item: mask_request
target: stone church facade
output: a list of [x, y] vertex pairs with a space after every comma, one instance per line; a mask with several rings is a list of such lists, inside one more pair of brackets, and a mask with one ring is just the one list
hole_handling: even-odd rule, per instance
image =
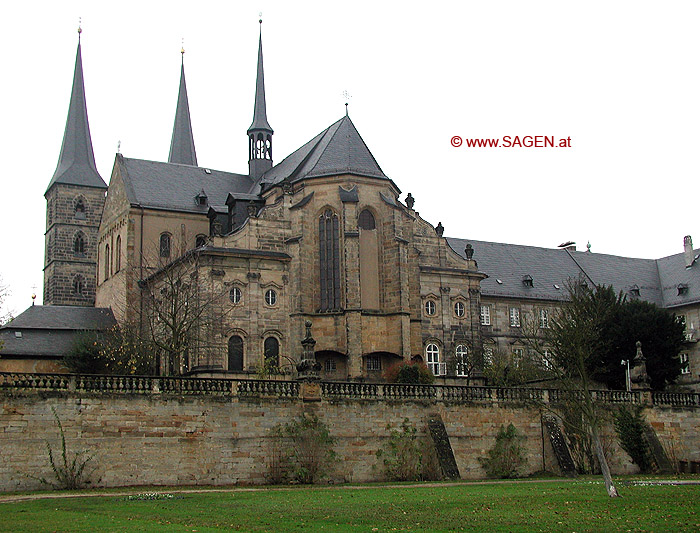
[[79, 44], [73, 92], [59, 166], [47, 190], [47, 223], [44, 301], [47, 305], [92, 305], [111, 309], [119, 323], [145, 326], [153, 305], [148, 296], [163, 290], [168, 274], [187, 263], [189, 281], [210, 307], [197, 335], [196, 348], [167, 371], [200, 375], [253, 373], [268, 361], [283, 369], [300, 360], [305, 321], [312, 321], [316, 355], [326, 379], [379, 379], [395, 361], [421, 359], [437, 375], [480, 382], [482, 366], [496, 350], [522, 354], [522, 316], [534, 315], [542, 328], [562, 301], [567, 280], [581, 276], [667, 307], [687, 317], [688, 384], [700, 382], [700, 363], [696, 329], [700, 319], [700, 276], [696, 251], [687, 237], [684, 253], [657, 260], [641, 260], [581, 252], [568, 248], [546, 249], [443, 237], [443, 229], [420, 218], [411, 195], [403, 196], [394, 181], [385, 175], [347, 114], [277, 164], [272, 160], [274, 132], [267, 119], [262, 48], [260, 38], [253, 121], [246, 133], [249, 150], [249, 174], [237, 174], [198, 166], [183, 67], [168, 162], [137, 160], [117, 154], [107, 190], [94, 165], [85, 101]]

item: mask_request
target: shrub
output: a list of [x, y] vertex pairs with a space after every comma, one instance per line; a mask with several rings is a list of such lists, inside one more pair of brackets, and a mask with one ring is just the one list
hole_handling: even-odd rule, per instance
[[422, 479], [423, 466], [421, 445], [417, 435], [417, 429], [409, 423], [409, 419], [405, 418], [402, 423], [400, 429], [393, 429], [388, 424], [387, 429], [391, 430], [387, 443], [377, 453], [377, 458], [383, 458], [384, 472], [388, 479], [395, 481], [413, 481]]
[[646, 427], [646, 422], [642, 413], [642, 408], [638, 406], [631, 409], [623, 407], [615, 413], [614, 424], [621, 446], [631, 458], [633, 463], [637, 465], [642, 473], [647, 473], [652, 471], [654, 465], [651, 451], [644, 435]]
[[406, 362], [404, 361], [393, 365], [389, 368], [385, 374], [385, 378], [387, 382], [394, 383], [419, 384], [430, 384], [434, 382], [434, 376], [423, 362]]
[[513, 478], [518, 477], [519, 471], [526, 463], [526, 459], [523, 452], [522, 443], [525, 437], [518, 434], [517, 430], [512, 423], [506, 428], [500, 427], [494, 446], [489, 450], [487, 458], [479, 458], [479, 461], [489, 477], [498, 478]]
[[51, 467], [56, 481], [44, 479], [44, 477], [36, 479], [43, 484], [48, 485], [56, 489], [65, 489], [72, 490], [80, 488], [85, 484], [88, 476], [85, 471], [88, 464], [92, 459], [92, 455], [88, 455], [87, 451], [78, 452], [74, 452], [72, 460], [69, 458], [64, 431], [59, 418], [54, 408], [52, 406], [52, 412], [55, 418], [59, 431], [61, 442], [61, 450], [60, 461], [55, 458], [51, 446], [47, 440], [46, 444], [49, 461]]
[[103, 346], [102, 340], [98, 334], [94, 332], [82, 332], [77, 336], [73, 345], [68, 353], [64, 356], [63, 363], [70, 371], [75, 373], [98, 374], [106, 372], [106, 365], [101, 353]]
[[316, 415], [302, 415], [283, 425], [279, 425], [273, 430], [277, 439], [285, 441], [286, 446], [282, 447], [282, 455], [278, 458], [286, 475], [282, 475], [272, 472], [273, 480], [276, 476], [280, 481], [286, 477], [295, 482], [306, 484], [311, 484], [330, 473], [336, 457], [333, 447], [336, 441], [330, 435], [328, 428]]

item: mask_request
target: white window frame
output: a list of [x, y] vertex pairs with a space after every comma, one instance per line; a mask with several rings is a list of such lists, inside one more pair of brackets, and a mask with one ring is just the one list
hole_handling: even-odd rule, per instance
[[548, 329], [549, 327], [549, 316], [548, 309], [542, 307], [539, 311], [539, 327], [542, 329]]
[[275, 307], [277, 304], [278, 299], [277, 294], [277, 292], [273, 289], [267, 289], [264, 296], [266, 305], [269, 307]]
[[439, 376], [446, 375], [446, 364], [440, 361], [440, 347], [435, 343], [428, 343], [425, 348], [426, 362], [427, 366], [435, 376]]
[[492, 365], [493, 363], [493, 358], [494, 352], [493, 347], [489, 346], [485, 346], [487, 347], [484, 347], [483, 357], [484, 365]]
[[681, 367], [681, 375], [688, 375], [690, 374], [690, 370], [689, 357], [688, 353], [680, 353], [679, 356]]
[[232, 287], [229, 292], [229, 300], [235, 305], [240, 304], [242, 300], [242, 292], [240, 288], [238, 287]]
[[456, 346], [455, 350], [456, 366], [456, 375], [462, 377], [466, 377], [468, 374], [468, 362], [469, 350], [468, 346], [460, 344]]
[[491, 319], [490, 306], [488, 305], [482, 305], [480, 311], [480, 319], [481, 325], [487, 326], [491, 325]]
[[437, 307], [436, 302], [431, 299], [427, 299], [429, 300], [426, 300], [424, 305], [424, 309], [426, 316], [435, 316]]
[[509, 322], [511, 327], [521, 327], [520, 312], [520, 308], [516, 307], [510, 307], [509, 312]]
[[542, 356], [542, 361], [543, 367], [547, 370], [551, 370], [553, 366], [552, 363], [552, 353], [549, 349], [545, 348], [543, 351]]
[[456, 317], [461, 318], [465, 317], [466, 313], [466, 307], [463, 301], [458, 301], [456, 302], [455, 302], [453, 307], [454, 309], [454, 313]]

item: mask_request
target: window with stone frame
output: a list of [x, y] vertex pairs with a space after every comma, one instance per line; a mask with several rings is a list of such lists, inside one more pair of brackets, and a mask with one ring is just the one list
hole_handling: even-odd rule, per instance
[[494, 364], [493, 363], [493, 356], [494, 352], [493, 347], [489, 346], [485, 346], [483, 350], [483, 354], [484, 364], [485, 366]]
[[115, 273], [118, 273], [121, 269], [121, 259], [122, 245], [121, 236], [117, 236], [116, 242], [115, 253]]
[[516, 367], [520, 366], [523, 361], [524, 355], [524, 349], [520, 347], [514, 347], [512, 351], [513, 363]]
[[440, 350], [438, 345], [434, 343], [430, 343], [425, 346], [426, 363], [428, 367], [434, 375], [438, 376], [447, 374], [446, 373], [445, 363], [440, 361]]
[[234, 335], [228, 339], [228, 372], [234, 372], [243, 371], [243, 365], [244, 345], [242, 337], [238, 335]]
[[681, 373], [682, 375], [686, 375], [690, 374], [690, 369], [689, 358], [688, 353], [681, 353], [680, 355], [679, 353], [679, 357], [681, 368]]
[[460, 301], [458, 301], [454, 303], [454, 312], [455, 316], [459, 318], [463, 318], [465, 315], [466, 308], [464, 302]]
[[105, 250], [104, 257], [104, 280], [105, 280], [109, 279], [110, 275], [110, 249], [109, 244], [106, 244], [104, 250]]
[[428, 299], [427, 301], [426, 299], [424, 306], [425, 314], [428, 316], [434, 316], [436, 313], [436, 303], [432, 299]]
[[81, 257], [85, 255], [85, 237], [83, 233], [78, 231], [74, 238], [73, 245], [73, 249], [74, 255]]
[[336, 360], [332, 358], [329, 358], [325, 360], [325, 372], [330, 373], [335, 372], [337, 369]]
[[86, 219], [86, 208], [84, 199], [82, 197], [78, 197], [75, 203], [75, 212], [74, 214], [76, 219], [82, 220]]
[[521, 327], [520, 314], [520, 308], [516, 307], [510, 307], [509, 312], [509, 319], [511, 327]]
[[80, 275], [76, 275], [73, 280], [73, 286], [72, 291], [74, 295], [79, 296], [83, 296], [84, 292], [84, 278]]
[[491, 325], [491, 317], [490, 306], [488, 305], [482, 305], [481, 308], [480, 313], [480, 317], [481, 325], [485, 325], [486, 326]]
[[468, 346], [460, 344], [456, 346], [455, 352], [456, 368], [456, 375], [461, 377], [468, 376], [469, 372], [469, 351]]
[[277, 303], [277, 292], [273, 289], [268, 289], [265, 293], [265, 304], [269, 307], [275, 307]]
[[319, 218], [319, 256], [320, 278], [320, 311], [332, 311], [341, 309], [341, 298], [339, 236], [339, 222], [338, 215], [328, 208]]
[[548, 309], [543, 308], [539, 310], [539, 327], [543, 329], [549, 328], [549, 314]]
[[229, 294], [229, 298], [232, 304], [237, 304], [241, 303], [242, 299], [242, 293], [241, 289], [237, 287], [234, 287], [230, 289]]
[[270, 336], [265, 339], [264, 344], [264, 356], [265, 364], [266, 368], [275, 368], [279, 367], [279, 342], [277, 338], [273, 336]]
[[169, 258], [171, 254], [171, 235], [168, 233], [163, 233], [160, 235], [159, 246], [159, 254], [161, 258]]
[[365, 359], [366, 371], [381, 371], [381, 360], [379, 356], [367, 356]]

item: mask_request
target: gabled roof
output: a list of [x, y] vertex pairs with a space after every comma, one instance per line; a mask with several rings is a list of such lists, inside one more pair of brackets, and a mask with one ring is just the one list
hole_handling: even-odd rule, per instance
[[63, 141], [56, 170], [47, 188], [47, 193], [54, 184], [58, 183], [106, 189], [106, 184], [99, 174], [96, 167], [90, 133], [85, 97], [80, 40], [77, 50], [72, 90]]
[[168, 162], [194, 166], [197, 166], [197, 160], [191, 124], [184, 69], [184, 60], [181, 66], [181, 75], [178, 99], [169, 155]]
[[[464, 248], [468, 242], [474, 249], [474, 259], [478, 262], [479, 270], [490, 276], [480, 283], [483, 296], [548, 300], [562, 300], [567, 298], [566, 285], [569, 280], [574, 280], [582, 276], [595, 285], [611, 285], [616, 292], [622, 292], [630, 298], [629, 290], [635, 285], [639, 290], [639, 297], [662, 307], [673, 307], [700, 302], [700, 264], [685, 269], [684, 254], [678, 254], [657, 260], [621, 257], [611, 255], [555, 249], [465, 239], [447, 238], [449, 245], [464, 258]], [[688, 285], [687, 294], [678, 295], [678, 284]], [[529, 288], [522, 280], [527, 276], [532, 276], [533, 286]]]
[[129, 202], [133, 205], [173, 211], [189, 212], [207, 214], [208, 205], [198, 205], [194, 199], [203, 189], [206, 193], [210, 204], [224, 205], [229, 193], [248, 193], [254, 181], [248, 176], [193, 166], [126, 158], [119, 153], [115, 164], [119, 166], [121, 176], [124, 182]]
[[253, 122], [248, 130], [248, 134], [255, 130], [265, 130], [274, 133], [266, 117], [266, 105], [264, 79], [262, 41], [260, 33], [257, 69], [256, 88], [255, 97]]
[[69, 330], [81, 331], [86, 330], [105, 330], [116, 324], [112, 311], [108, 308], [104, 308], [69, 306], [49, 306], [33, 305], [4, 326], [0, 330], [9, 329], [15, 330], [34, 329]]
[[283, 160], [264, 174], [261, 180], [262, 185], [272, 185], [285, 180], [292, 182], [310, 178], [345, 174], [384, 179], [388, 179], [379, 166], [349, 117], [346, 115]]

